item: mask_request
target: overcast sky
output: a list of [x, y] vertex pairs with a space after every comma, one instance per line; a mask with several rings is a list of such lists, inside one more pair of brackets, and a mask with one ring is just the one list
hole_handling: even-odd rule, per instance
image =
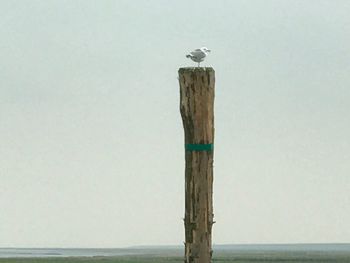
[[45, 247], [117, 247], [135, 245], [181, 245], [184, 238], [184, 139], [179, 107], [179, 89], [177, 71], [179, 67], [196, 65], [184, 57], [187, 51], [205, 45], [213, 51], [202, 65], [213, 66], [216, 72], [215, 122], [214, 201], [215, 224], [213, 230], [213, 243], [236, 243], [350, 242], [350, 0], [307, 0], [165, 1], [160, 0], [132, 1], [49, 0], [13, 1], [1, 0], [0, 8], [0, 246]]

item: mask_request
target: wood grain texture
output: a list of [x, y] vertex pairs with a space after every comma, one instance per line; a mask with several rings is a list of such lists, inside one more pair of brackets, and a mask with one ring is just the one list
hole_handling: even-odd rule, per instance
[[[212, 242], [213, 206], [212, 196], [213, 194], [213, 151], [186, 151], [185, 156], [186, 161], [185, 172], [185, 216], [184, 220], [185, 228], [185, 263], [207, 263], [211, 262], [212, 254]], [[211, 68], [179, 68], [180, 98], [180, 110], [183, 122], [185, 137], [185, 144], [212, 144], [214, 141], [214, 103], [215, 71]]]

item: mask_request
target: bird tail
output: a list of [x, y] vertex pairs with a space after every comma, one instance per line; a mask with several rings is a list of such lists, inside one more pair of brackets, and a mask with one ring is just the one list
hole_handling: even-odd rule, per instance
[[191, 54], [187, 54], [186, 57], [187, 58], [191, 58], [193, 56]]

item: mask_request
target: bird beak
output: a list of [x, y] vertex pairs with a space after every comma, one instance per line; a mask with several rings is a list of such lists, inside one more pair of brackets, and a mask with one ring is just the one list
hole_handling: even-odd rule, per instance
[[211, 50], [207, 49], [207, 52], [211, 52]]

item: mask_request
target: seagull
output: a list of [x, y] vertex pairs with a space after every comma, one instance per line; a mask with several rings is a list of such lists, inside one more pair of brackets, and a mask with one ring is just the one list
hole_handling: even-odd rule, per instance
[[205, 47], [201, 47], [200, 49], [196, 49], [185, 56], [188, 58], [191, 58], [193, 61], [198, 63], [198, 67], [200, 66], [200, 62], [202, 62], [211, 50]]

